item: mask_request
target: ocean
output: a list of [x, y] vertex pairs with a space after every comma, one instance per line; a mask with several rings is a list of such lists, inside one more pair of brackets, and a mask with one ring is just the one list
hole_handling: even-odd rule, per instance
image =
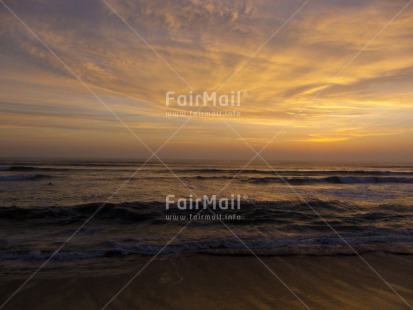
[[[143, 163], [136, 161], [3, 161], [0, 166], [0, 263], [3, 273], [25, 273], [49, 258], [60, 245], [65, 244], [45, 268], [92, 269], [104, 270], [107, 259], [120, 259], [124, 257], [157, 255], [162, 249], [161, 255], [172, 253], [219, 255], [312, 255], [321, 256], [362, 254], [368, 252], [386, 252], [396, 254], [413, 254], [413, 165], [399, 164], [360, 164], [272, 163], [273, 170], [264, 164], [254, 163], [240, 171], [245, 162], [167, 161], [167, 167], [158, 162]], [[211, 205], [198, 209], [185, 209], [177, 204], [178, 199], [185, 200], [206, 196], [210, 200], [215, 194], [216, 199], [239, 198], [239, 206], [233, 209], [215, 208]], [[87, 223], [68, 243], [64, 242], [88, 219]], [[175, 202], [166, 208], [166, 198], [169, 194]]]

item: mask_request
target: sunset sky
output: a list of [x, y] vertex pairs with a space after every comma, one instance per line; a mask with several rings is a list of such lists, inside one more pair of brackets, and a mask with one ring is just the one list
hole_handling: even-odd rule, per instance
[[[247, 93], [237, 110], [241, 115], [237, 117], [197, 117], [190, 120], [159, 153], [163, 159], [186, 158], [232, 158], [247, 159], [254, 155], [246, 143], [258, 151], [271, 141], [263, 155], [269, 160], [359, 160], [408, 161], [413, 157], [413, 6], [406, 0], [383, 1], [379, 0], [335, 0], [235, 1], [139, 1], [93, 0], [60, 1], [50, 0], [16, 1], [4, 0], [5, 4], [14, 12], [15, 16], [0, 2], [0, 133], [2, 157], [59, 157], [146, 158], [151, 154], [123, 124], [127, 126], [154, 151], [185, 122], [187, 117], [166, 117], [165, 95], [169, 90], [179, 94], [217, 90], [221, 93], [240, 91]], [[74, 72], [81, 82], [24, 27], [23, 22]], [[94, 98], [88, 87], [101, 99]], [[113, 110], [123, 125], [108, 109]]]

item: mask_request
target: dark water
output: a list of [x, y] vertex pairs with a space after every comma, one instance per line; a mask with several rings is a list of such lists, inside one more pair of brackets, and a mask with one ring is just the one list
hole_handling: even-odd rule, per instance
[[[196, 253], [243, 255], [249, 253], [245, 245], [258, 254], [275, 255], [329, 255], [363, 253], [367, 251], [383, 251], [408, 254], [413, 253], [413, 205], [412, 200], [413, 178], [413, 166], [392, 164], [372, 165], [281, 163], [272, 164], [275, 172], [265, 165], [253, 164], [240, 173], [243, 163], [225, 162], [168, 162], [168, 168], [159, 163], [150, 163], [140, 168], [141, 162], [3, 162], [0, 167], [0, 261], [6, 266], [37, 262], [47, 259], [76, 229], [98, 209], [98, 213], [85, 226], [52, 260], [76, 265], [81, 261], [131, 255], [155, 255], [199, 211], [205, 218], [194, 220], [164, 249], [163, 253]], [[217, 209], [210, 211], [211, 206], [204, 210], [180, 210], [176, 204], [166, 211], [164, 198], [168, 195], [175, 195], [175, 199], [216, 195], [218, 199], [240, 195], [240, 209], [230, 210]], [[216, 219], [210, 218], [214, 213], [221, 216], [226, 226]], [[235, 218], [224, 218], [229, 215]]]

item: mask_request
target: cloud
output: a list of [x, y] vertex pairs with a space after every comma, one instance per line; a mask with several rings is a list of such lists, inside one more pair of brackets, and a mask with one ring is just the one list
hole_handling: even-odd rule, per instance
[[[302, 140], [315, 143], [339, 139], [352, 139], [357, 136], [355, 132], [344, 137], [329, 138], [326, 133], [355, 128], [367, 136], [369, 130], [386, 141], [389, 132], [406, 133], [406, 115], [411, 115], [413, 95], [411, 91], [413, 60], [410, 56], [413, 51], [413, 8], [408, 8], [390, 25], [349, 65], [342, 69], [374, 35], [405, 5], [405, 1], [373, 1], [313, 0], [254, 57], [249, 57], [305, 2], [296, 0], [268, 1], [261, 0], [203, 1], [131, 1], [109, 0], [110, 5], [143, 37], [150, 47], [137, 36], [101, 0], [51, 1], [53, 0], [6, 2], [77, 75], [103, 99], [112, 110], [149, 139], [163, 140], [184, 120], [164, 118], [164, 100], [166, 91], [186, 94], [193, 88], [197, 91], [210, 91], [218, 89], [237, 70], [242, 68], [221, 91], [226, 92], [233, 90], [248, 91], [248, 97], [239, 109], [243, 117], [226, 119], [231, 125], [257, 143], [270, 138], [281, 128], [288, 127], [281, 138], [284, 142]], [[109, 130], [118, 131], [119, 127], [112, 115], [1, 5], [0, 10], [0, 63], [2, 70], [0, 74], [0, 111], [7, 112], [0, 120], [15, 128], [27, 124], [38, 126], [28, 119], [30, 115], [45, 127], [56, 128], [60, 123], [67, 131], [76, 127], [76, 118], [85, 117]], [[204, 119], [192, 122], [190, 131], [176, 138], [185, 143], [198, 140], [197, 134], [228, 132], [228, 127], [216, 120]], [[82, 130], [96, 131], [98, 126], [78, 123]], [[184, 81], [175, 74], [175, 69]], [[153, 47], [161, 58], [152, 51]]]

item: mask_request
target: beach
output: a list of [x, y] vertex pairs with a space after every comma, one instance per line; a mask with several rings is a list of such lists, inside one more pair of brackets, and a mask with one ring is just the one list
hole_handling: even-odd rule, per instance
[[[307, 309], [289, 290], [290, 288], [310, 309], [410, 309], [368, 266], [358, 256], [273, 256], [261, 257], [263, 264], [254, 256], [180, 255], [161, 255], [150, 264], [108, 305], [107, 309], [291, 309]], [[36, 276], [4, 309], [101, 309], [152, 257], [130, 257], [106, 262], [112, 274], [102, 270], [93, 272], [76, 270], [68, 271], [51, 269]], [[410, 274], [413, 266], [413, 256], [376, 253], [362, 256], [408, 303], [413, 304], [413, 280]], [[22, 282], [25, 277], [15, 278], [10, 276], [1, 277], [0, 284], [1, 296], [9, 296]], [[289, 289], [282, 284], [279, 279], [285, 283]], [[122, 270], [118, 274], [113, 270]]]

